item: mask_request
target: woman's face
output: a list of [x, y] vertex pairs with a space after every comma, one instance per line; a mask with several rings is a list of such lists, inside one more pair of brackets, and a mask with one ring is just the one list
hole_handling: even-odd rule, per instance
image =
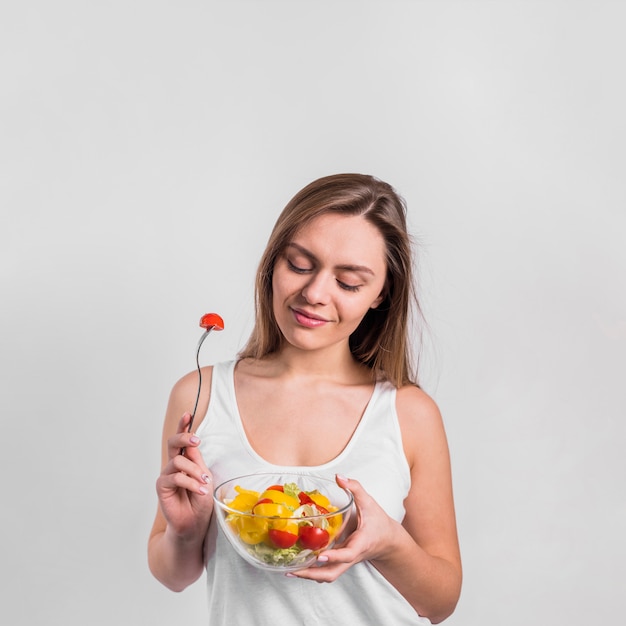
[[357, 327], [368, 310], [377, 306], [382, 300], [386, 277], [385, 242], [378, 229], [361, 216], [347, 216], [331, 213], [320, 216], [296, 233], [276, 262], [273, 274], [273, 310], [278, 325], [287, 342], [300, 349], [315, 350], [341, 344], [347, 346], [349, 336]]

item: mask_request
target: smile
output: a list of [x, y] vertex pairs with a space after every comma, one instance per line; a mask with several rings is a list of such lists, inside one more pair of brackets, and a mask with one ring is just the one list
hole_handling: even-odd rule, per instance
[[307, 312], [299, 309], [292, 308], [291, 310], [295, 319], [297, 323], [303, 326], [310, 328], [316, 328], [327, 324], [330, 320], [325, 319], [321, 317]]

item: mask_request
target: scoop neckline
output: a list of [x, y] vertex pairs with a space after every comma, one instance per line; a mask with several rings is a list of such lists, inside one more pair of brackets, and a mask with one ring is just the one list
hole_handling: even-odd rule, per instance
[[237, 361], [233, 360], [230, 365], [228, 376], [228, 391], [233, 409], [234, 419], [237, 430], [244, 447], [250, 456], [260, 463], [270, 468], [278, 468], [284, 471], [289, 470], [296, 472], [301, 469], [309, 471], [313, 469], [324, 470], [340, 463], [349, 455], [367, 422], [382, 388], [383, 381], [376, 381], [368, 401], [359, 421], [350, 438], [337, 456], [322, 465], [282, 465], [269, 462], [256, 451], [249, 440], [244, 428], [237, 400], [234, 377]]

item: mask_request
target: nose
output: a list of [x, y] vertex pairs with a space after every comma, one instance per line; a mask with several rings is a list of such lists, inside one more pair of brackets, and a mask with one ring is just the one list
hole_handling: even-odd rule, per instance
[[303, 288], [301, 292], [305, 300], [310, 304], [328, 304], [330, 297], [330, 283], [331, 277], [321, 272], [311, 274], [308, 281]]

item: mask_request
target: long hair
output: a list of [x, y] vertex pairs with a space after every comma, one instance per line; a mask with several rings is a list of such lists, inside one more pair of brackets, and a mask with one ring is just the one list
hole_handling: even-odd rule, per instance
[[419, 312], [419, 304], [414, 291], [411, 242], [407, 231], [405, 202], [390, 185], [371, 176], [359, 174], [339, 174], [321, 178], [309, 184], [296, 194], [286, 206], [278, 218], [258, 267], [255, 288], [256, 323], [247, 343], [239, 354], [239, 358], [262, 358], [278, 351], [282, 344], [283, 338], [274, 316], [272, 304], [272, 275], [276, 260], [298, 231], [319, 216], [330, 213], [352, 216], [362, 216], [377, 228], [385, 241], [387, 270], [384, 298], [377, 308], [369, 310], [349, 339], [350, 350], [356, 360], [370, 368], [377, 379], [388, 380], [397, 387], [417, 382], [417, 374], [410, 354], [409, 323], [412, 304]]

